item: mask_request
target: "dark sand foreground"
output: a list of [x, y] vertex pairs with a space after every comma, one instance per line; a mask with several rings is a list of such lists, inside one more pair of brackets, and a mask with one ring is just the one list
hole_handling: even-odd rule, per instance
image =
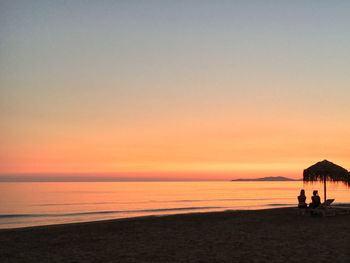
[[350, 262], [350, 215], [340, 215], [333, 217], [301, 217], [296, 215], [296, 210], [292, 208], [266, 210], [206, 213], [142, 218], [51, 226], [6, 230], [0, 230], [0, 262]]

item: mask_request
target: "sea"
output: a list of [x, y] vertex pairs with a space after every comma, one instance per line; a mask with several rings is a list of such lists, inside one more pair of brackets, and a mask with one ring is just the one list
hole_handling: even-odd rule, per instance
[[[267, 209], [281, 207], [296, 206], [300, 189], [306, 189], [307, 202], [311, 201], [312, 190], [318, 189], [322, 200], [323, 198], [323, 185], [318, 183], [310, 184], [305, 184], [301, 181], [269, 182], [263, 181], [253, 182], [215, 181], [189, 181], [184, 182], [0, 182], [0, 229], [81, 222], [105, 220], [147, 216], [159, 216], [173, 214], [233, 210]], [[348, 187], [342, 184], [327, 184], [327, 198], [334, 198], [337, 204], [350, 203], [350, 192]]]

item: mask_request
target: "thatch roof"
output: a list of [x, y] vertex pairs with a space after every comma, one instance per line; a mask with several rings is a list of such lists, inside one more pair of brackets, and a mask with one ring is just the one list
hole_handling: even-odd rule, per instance
[[315, 164], [304, 170], [303, 176], [303, 180], [307, 182], [310, 181], [340, 181], [344, 182], [349, 185], [350, 185], [350, 172], [340, 166], [326, 160], [325, 160]]

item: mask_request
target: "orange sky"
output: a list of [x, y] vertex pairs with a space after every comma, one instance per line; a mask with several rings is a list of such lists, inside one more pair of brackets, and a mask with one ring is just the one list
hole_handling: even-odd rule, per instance
[[37, 127], [34, 132], [24, 128], [22, 135], [33, 135], [30, 141], [24, 136], [22, 140], [16, 140], [21, 134], [8, 135], [8, 141], [2, 142], [6, 151], [1, 151], [2, 165], [2, 173], [94, 173], [101, 174], [108, 173], [123, 176], [169, 177], [185, 177], [203, 179], [227, 179], [241, 177], [254, 177], [274, 175], [288, 176], [300, 179], [303, 169], [317, 161], [326, 158], [349, 168], [349, 158], [347, 146], [347, 133], [335, 126], [327, 127], [314, 123], [305, 123], [301, 121], [283, 120], [262, 120], [250, 121], [234, 119], [230, 122], [222, 120], [196, 119], [189, 118], [188, 120], [170, 121], [164, 122], [160, 125], [146, 125], [134, 124], [121, 129], [112, 125], [101, 126], [95, 125], [89, 129], [82, 128], [50, 131], [43, 129], [42, 133]]

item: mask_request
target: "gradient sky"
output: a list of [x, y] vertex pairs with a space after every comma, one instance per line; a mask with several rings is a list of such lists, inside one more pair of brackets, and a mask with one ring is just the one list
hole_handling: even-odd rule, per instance
[[62, 174], [83, 173], [115, 174], [125, 176], [177, 177], [222, 179], [277, 175], [301, 178], [303, 169], [320, 160], [328, 159], [350, 170], [350, 1], [28, 1], [0, 1], [0, 174]]

